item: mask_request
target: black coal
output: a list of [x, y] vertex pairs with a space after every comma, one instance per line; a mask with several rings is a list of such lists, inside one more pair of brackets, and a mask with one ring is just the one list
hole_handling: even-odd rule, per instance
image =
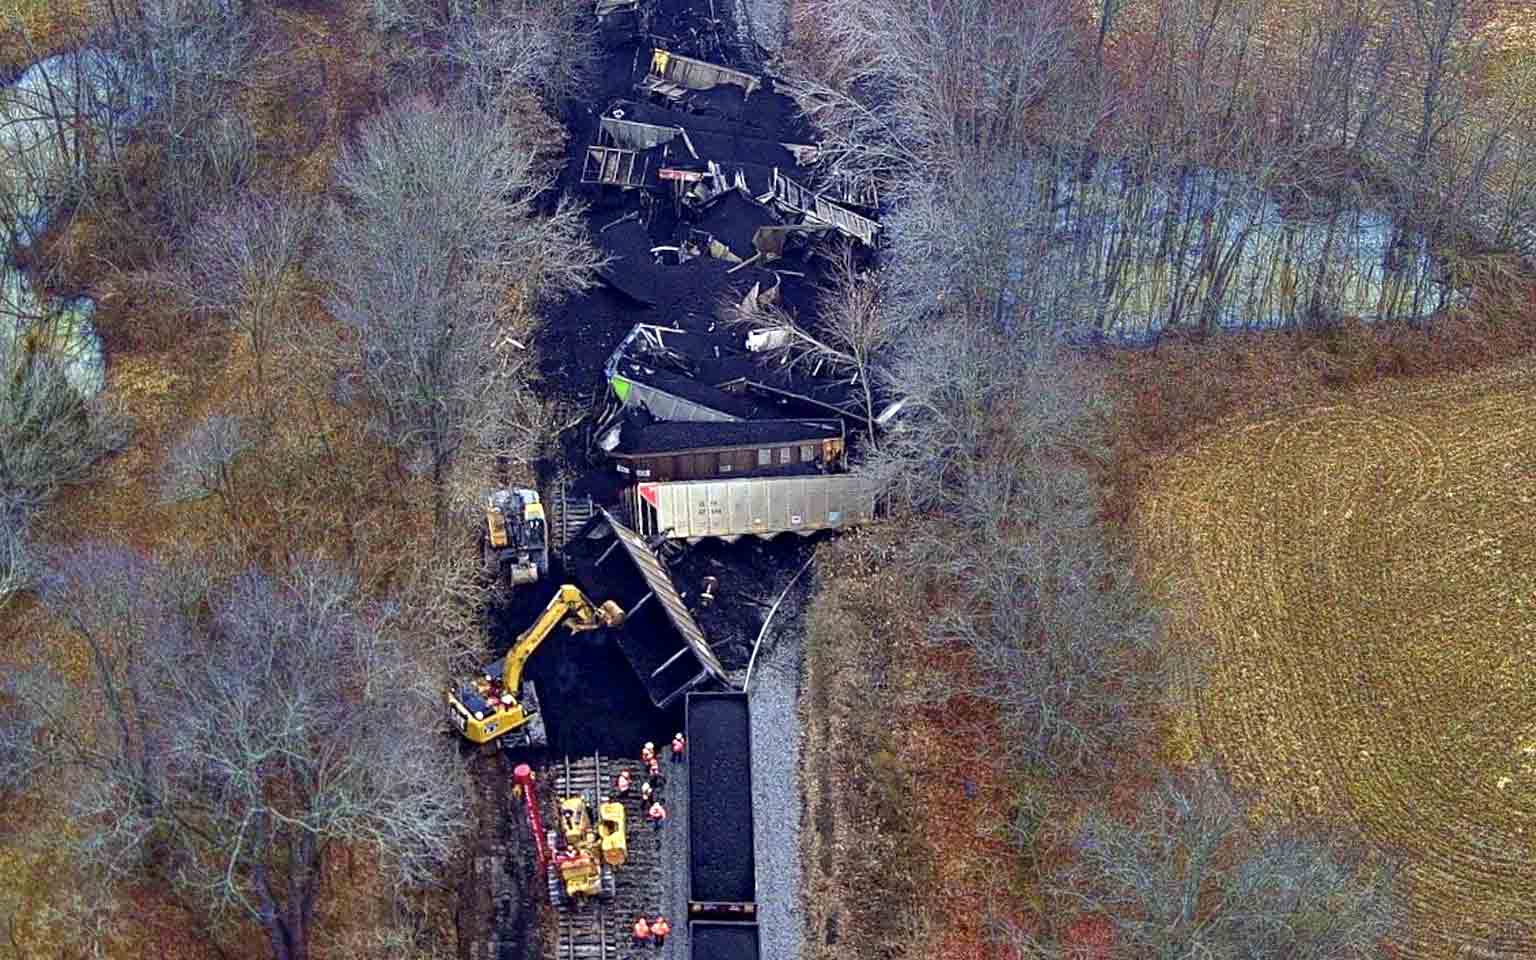
[[757, 960], [759, 953], [759, 941], [757, 925], [752, 923], [714, 922], [695, 922], [690, 924], [690, 960]]
[[696, 901], [741, 903], [755, 901], [754, 827], [752, 809], [750, 722], [745, 694], [703, 694], [688, 697], [687, 732], [689, 739], [689, 819], [690, 899]]

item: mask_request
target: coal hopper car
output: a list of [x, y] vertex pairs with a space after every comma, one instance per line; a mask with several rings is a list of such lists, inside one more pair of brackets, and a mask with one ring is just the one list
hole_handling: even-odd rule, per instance
[[756, 921], [754, 833], [751, 773], [750, 723], [747, 694], [738, 692], [708, 693], [694, 692], [687, 694], [685, 720], [689, 749], [689, 921]]
[[752, 922], [708, 921], [696, 921], [689, 924], [689, 949], [690, 960], [758, 960], [760, 953], [758, 926]]
[[765, 477], [712, 480], [637, 483], [625, 492], [625, 505], [632, 527], [643, 536], [696, 542], [711, 537], [731, 543], [742, 536], [772, 537], [786, 532], [807, 536], [822, 530], [838, 530], [872, 522], [875, 518], [878, 489], [873, 481], [859, 474]]

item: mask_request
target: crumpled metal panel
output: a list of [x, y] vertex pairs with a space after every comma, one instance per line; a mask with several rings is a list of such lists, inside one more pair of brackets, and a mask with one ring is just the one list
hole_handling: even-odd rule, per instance
[[661, 603], [668, 618], [707, 671], [723, 683], [728, 683], [725, 670], [707, 642], [701, 629], [687, 608], [669, 574], [656, 554], [641, 536], [618, 520], [606, 510], [602, 510], [603, 515], [656, 599]]

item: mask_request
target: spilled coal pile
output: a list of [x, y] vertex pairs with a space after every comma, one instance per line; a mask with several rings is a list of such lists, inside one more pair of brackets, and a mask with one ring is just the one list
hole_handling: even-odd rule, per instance
[[[772, 292], [776, 309], [814, 330], [823, 250], [838, 244], [868, 258], [878, 226], [868, 200], [820, 186], [814, 141], [790, 102], [763, 72], [758, 49], [734, 20], [734, 5], [723, 0], [641, 0], [632, 19], [598, 22], [606, 45], [590, 98], [566, 109], [570, 154], [558, 188], [586, 205], [588, 232], [610, 260], [593, 288], [549, 309], [538, 341], [545, 397], [573, 418], [538, 469], [540, 490], [586, 500], [633, 525], [626, 503], [644, 473], [621, 477], [596, 442], [599, 428], [621, 407], [641, 402], [610, 381], [610, 358], [641, 324], [713, 337], [713, 359], [739, 354], [741, 371], [763, 361], [741, 348], [744, 335], [719, 329], [718, 315], [753, 289]], [[599, 523], [562, 545], [547, 582], [520, 588], [492, 613], [492, 642], [497, 652], [507, 649], [563, 581], [578, 584], [596, 603], [612, 599], [634, 613], [622, 628], [552, 635], [527, 664], [543, 705], [552, 753], [629, 755], [643, 739], [668, 740], [680, 723], [681, 688], [666, 710], [657, 708], [657, 662], [696, 666], [702, 689], [717, 689], [744, 670], [769, 611], [823, 534], [811, 523], [789, 535], [684, 541], [664, 529], [640, 531], [670, 577], [676, 596], [710, 648], [697, 657], [687, 649], [689, 629], [638, 568], [633, 551], [614, 550], [613, 534]], [[799, 386], [782, 370], [736, 376], [737, 367], [721, 361], [714, 381], [699, 384], [700, 395], [730, 390], [740, 403], [781, 416], [839, 416], [845, 413], [818, 385]], [[709, 452], [710, 463], [733, 480], [771, 472]], [[849, 439], [871, 424], [848, 420]], [[661, 419], [693, 419], [670, 409]]]

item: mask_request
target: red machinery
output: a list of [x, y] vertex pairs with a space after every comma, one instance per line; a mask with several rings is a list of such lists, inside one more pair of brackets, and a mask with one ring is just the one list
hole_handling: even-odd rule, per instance
[[538, 807], [534, 772], [528, 764], [518, 764], [513, 771], [514, 780], [523, 797], [532, 834], [534, 838], [537, 863], [541, 875], [546, 868], [550, 854], [546, 848], [546, 837]]

